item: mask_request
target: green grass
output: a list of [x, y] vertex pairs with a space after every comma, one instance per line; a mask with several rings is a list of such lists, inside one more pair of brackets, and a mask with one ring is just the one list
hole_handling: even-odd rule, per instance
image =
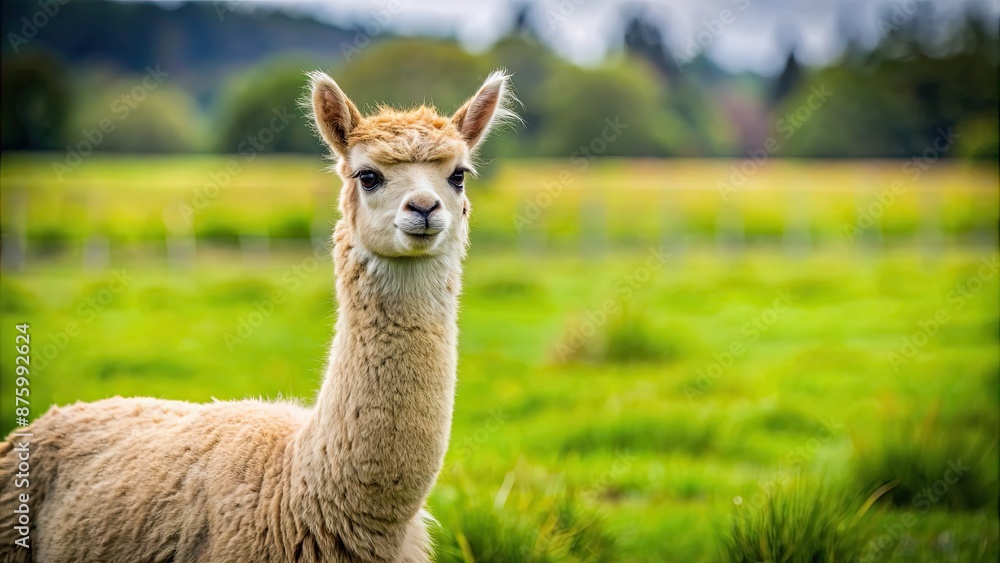
[[1000, 425], [995, 413], [973, 412], [943, 420], [935, 411], [921, 417], [891, 421], [878, 436], [856, 436], [856, 453], [853, 465], [855, 480], [875, 487], [890, 486], [887, 497], [896, 506], [923, 509], [938, 505], [959, 510], [978, 510], [992, 507], [998, 494], [998, 458], [996, 430]]
[[862, 558], [866, 545], [876, 536], [868, 510], [876, 499], [873, 495], [868, 502], [842, 485], [792, 478], [791, 482], [777, 486], [757, 504], [744, 505], [743, 499], [738, 499], [729, 529], [722, 533], [722, 548], [727, 560], [743, 563], [772, 562], [803, 563], [832, 563], [842, 561], [857, 561]]
[[[721, 203], [713, 183], [727, 174], [728, 161], [606, 161], [574, 176], [574, 181], [520, 237], [513, 219], [566, 162], [524, 160], [495, 168], [493, 176], [471, 183], [474, 241], [466, 268], [460, 323], [459, 376], [451, 448], [429, 505], [441, 526], [434, 532], [443, 561], [653, 561], [784, 560], [862, 560], [883, 561], [995, 561], [1000, 555], [996, 448], [1000, 403], [1000, 275], [984, 276], [980, 267], [998, 254], [996, 246], [961, 246], [962, 236], [993, 230], [997, 221], [996, 171], [943, 162], [921, 177], [921, 186], [941, 187], [939, 209], [946, 241], [939, 253], [924, 253], [896, 240], [877, 251], [851, 245], [841, 232], [859, 202], [899, 175], [898, 163], [773, 163], [737, 199], [751, 243], [782, 233], [788, 212], [787, 190], [807, 184], [813, 250], [794, 258], [775, 245], [751, 244], [743, 253], [721, 253], [698, 242], [715, 234]], [[240, 255], [238, 237], [254, 233], [296, 238], [331, 227], [335, 180], [319, 172], [319, 160], [260, 159], [253, 162], [194, 220], [194, 235], [215, 241], [198, 245], [198, 262], [189, 270], [166, 267], [164, 233], [174, 220], [167, 211], [187, 201], [221, 163], [217, 158], [88, 159], [65, 185], [54, 183], [43, 156], [5, 155], [0, 177], [4, 233], [14, 232], [19, 188], [29, 192], [26, 231], [37, 240], [27, 270], [0, 275], [0, 432], [14, 427], [12, 350], [15, 322], [32, 324], [32, 417], [55, 405], [121, 394], [199, 401], [285, 396], [310, 401], [316, 394], [333, 327], [332, 268], [326, 256], [312, 257], [302, 245], [274, 246], [269, 259]], [[922, 193], [914, 188], [888, 210], [881, 226], [887, 239], [918, 234]], [[80, 242], [94, 232], [110, 237], [112, 266], [127, 283], [121, 290], [111, 271], [80, 271]], [[941, 479], [956, 458], [970, 468], [929, 506], [918, 495]], [[689, 243], [662, 261], [652, 261], [663, 238]], [[853, 515], [879, 490], [882, 494], [853, 526]], [[605, 251], [581, 253], [584, 239]]]
[[568, 489], [556, 478], [520, 465], [506, 475], [501, 487], [494, 495], [490, 490], [476, 487], [467, 482], [457, 486], [444, 484], [435, 491], [432, 504], [440, 508], [434, 513], [441, 525], [435, 529], [438, 561], [516, 561], [535, 562], [576, 561], [616, 561], [615, 539], [605, 526], [604, 522], [595, 509], [584, 502], [579, 491]]
[[581, 362], [604, 364], [609, 363], [652, 363], [672, 361], [685, 352], [685, 346], [675, 338], [665, 336], [652, 329], [650, 321], [645, 314], [629, 311], [627, 307], [616, 306], [612, 310], [591, 312], [578, 319], [573, 319], [565, 335], [555, 345], [552, 351], [553, 360], [560, 363]]
[[[918, 253], [891, 251], [874, 260], [828, 250], [794, 263], [771, 251], [751, 251], [736, 261], [694, 252], [660, 270], [620, 305], [641, 319], [642, 338], [678, 349], [638, 361], [553, 361], [552, 352], [574, 322], [616, 296], [615, 285], [644, 263], [643, 253], [619, 253], [595, 263], [571, 257], [494, 254], [474, 248], [467, 269], [461, 321], [460, 374], [451, 450], [430, 506], [442, 524], [439, 540], [443, 560], [506, 561], [523, 550], [525, 560], [717, 561], [736, 496], [748, 499], [768, 489], [776, 474], [831, 475], [846, 483], [852, 498], [864, 498], [887, 481], [900, 481], [877, 505], [876, 524], [889, 526], [910, 512], [916, 520], [892, 546], [901, 554], [945, 554], [944, 548], [994, 557], [999, 553], [995, 463], [978, 466], [944, 500], [923, 512], [901, 493], [943, 473], [947, 460], [996, 433], [998, 283], [992, 277], [957, 310], [948, 293], [975, 274], [980, 259], [995, 252], [949, 251], [930, 268]], [[124, 269], [133, 278], [121, 293], [107, 293], [111, 274], [52, 264], [1, 278], [0, 337], [13, 342], [13, 323], [31, 322], [36, 363], [31, 386], [34, 416], [49, 405], [123, 394], [203, 401], [258, 396], [314, 397], [332, 329], [331, 267], [324, 263], [304, 274], [305, 254], [277, 254], [267, 263], [246, 263], [222, 251], [207, 256], [192, 271], [171, 271], [150, 263]], [[950, 321], [896, 372], [887, 358], [924, 320], [943, 307], [951, 311]], [[792, 305], [756, 334], [741, 329], [772, 306], [779, 290], [792, 291]], [[921, 435], [909, 426], [936, 404], [942, 421]], [[716, 364], [722, 372], [693, 397], [684, 391]], [[12, 366], [3, 362], [0, 402], [12, 402]], [[843, 522], [838, 501], [824, 501], [817, 517]], [[261, 304], [277, 290], [282, 302], [250, 326]], [[729, 363], [719, 354], [742, 342], [745, 351]], [[494, 505], [511, 474], [516, 478], [501, 509]], [[599, 329], [634, 334], [611, 318]], [[13, 427], [12, 410], [2, 409], [3, 431]]]
[[[750, 242], [780, 240], [789, 224], [803, 223], [812, 240], [843, 243], [849, 240], [845, 228], [859, 223], [859, 209], [870, 209], [876, 224], [850, 240], [884, 236], [889, 239], [918, 237], [924, 225], [938, 225], [946, 237], [970, 237], [996, 230], [999, 216], [995, 167], [957, 162], [939, 162], [914, 181], [903, 171], [903, 161], [837, 162], [773, 161], [751, 176], [744, 187], [723, 199], [717, 187], [742, 161], [714, 160], [646, 160], [601, 158], [582, 171], [567, 160], [504, 160], [484, 168], [487, 176], [469, 183], [475, 206], [473, 242], [510, 247], [523, 235], [553, 248], [578, 249], [583, 239], [616, 245], [642, 245], [665, 238], [711, 239], [734, 216]], [[191, 233], [201, 240], [235, 243], [241, 234], [303, 239], [328, 229], [335, 216], [334, 201], [341, 185], [334, 175], [325, 172], [320, 156], [255, 157], [251, 162], [239, 156], [154, 156], [119, 158], [100, 154], [89, 157], [69, 176], [58, 182], [50, 167], [57, 154], [5, 154], [0, 173], [0, 226], [5, 233], [23, 228], [45, 250], [73, 249], [89, 236], [103, 236], [120, 245], [162, 243], [169, 233]], [[879, 200], [896, 180], [905, 184], [884, 208]], [[561, 175], [569, 180], [556, 190], [553, 183]], [[224, 171], [234, 162], [239, 168], [234, 175]]]

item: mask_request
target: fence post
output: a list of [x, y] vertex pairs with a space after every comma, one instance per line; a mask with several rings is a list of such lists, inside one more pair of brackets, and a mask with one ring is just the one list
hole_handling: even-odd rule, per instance
[[943, 248], [943, 228], [941, 214], [941, 194], [938, 186], [927, 185], [923, 186], [915, 186], [919, 193], [920, 213], [920, 238], [922, 253], [926, 261], [934, 261], [941, 256]]
[[261, 234], [239, 234], [239, 241], [242, 257], [245, 262], [250, 263], [269, 260], [270, 255], [270, 236], [266, 233]]
[[801, 258], [805, 256], [811, 247], [809, 196], [808, 189], [792, 185], [786, 191], [786, 201], [787, 205], [783, 243], [786, 253], [796, 258]]
[[591, 189], [590, 185], [586, 184], [582, 187], [579, 212], [580, 251], [585, 258], [592, 259], [597, 259], [604, 255], [608, 245], [606, 201], [602, 201], [597, 190]]
[[546, 247], [545, 210], [538, 200], [538, 191], [522, 187], [517, 204], [518, 208], [517, 217], [521, 218], [518, 224], [518, 245], [522, 253], [536, 253], [541, 251]]
[[856, 204], [855, 225], [861, 229], [857, 242], [859, 247], [865, 254], [872, 255], [877, 254], [881, 248], [883, 240], [881, 225], [881, 216], [877, 217], [867, 211], [872, 202], [877, 202], [874, 196], [874, 190], [878, 188], [878, 176], [873, 165], [867, 165], [858, 173], [864, 176], [856, 183], [855, 200]]
[[104, 227], [103, 214], [104, 206], [98, 195], [94, 196], [99, 190], [88, 190], [84, 191], [87, 195], [84, 200], [88, 222], [91, 227], [85, 238], [83, 246], [83, 269], [87, 271], [106, 271], [111, 265], [111, 248], [110, 239], [106, 234], [102, 234], [100, 230]]
[[679, 260], [686, 251], [686, 227], [684, 213], [680, 203], [680, 190], [674, 186], [668, 186], [658, 192], [660, 239], [667, 252]]
[[744, 223], [741, 209], [734, 202], [727, 201], [722, 203], [719, 209], [716, 225], [716, 238], [718, 251], [732, 258], [738, 256], [745, 248], [745, 236]]
[[169, 267], [173, 270], [185, 270], [193, 267], [196, 256], [196, 241], [193, 226], [193, 218], [182, 217], [181, 206], [174, 204], [164, 209], [162, 216], [165, 229], [165, 240]]

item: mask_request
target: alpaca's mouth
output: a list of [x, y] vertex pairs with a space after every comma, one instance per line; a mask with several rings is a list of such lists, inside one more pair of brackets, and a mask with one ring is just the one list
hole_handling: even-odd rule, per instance
[[429, 232], [422, 229], [420, 230], [408, 231], [404, 229], [399, 229], [403, 233], [404, 239], [403, 244], [413, 250], [417, 250], [421, 251], [428, 250], [434, 246], [437, 242], [439, 232]]
[[410, 239], [426, 241], [434, 239], [437, 235], [441, 233], [443, 229], [433, 227], [424, 226], [415, 228], [396, 227]]

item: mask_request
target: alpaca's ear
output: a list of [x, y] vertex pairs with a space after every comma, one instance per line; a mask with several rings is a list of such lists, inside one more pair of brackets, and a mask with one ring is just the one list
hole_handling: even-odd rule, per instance
[[486, 138], [489, 132], [495, 125], [511, 121], [520, 122], [520, 118], [510, 108], [518, 102], [511, 91], [510, 82], [510, 77], [505, 71], [499, 70], [492, 72], [475, 95], [469, 100], [452, 116], [451, 120], [459, 130], [463, 138], [471, 150], [475, 150], [480, 143]]
[[323, 138], [339, 157], [346, 158], [348, 147], [348, 137], [351, 132], [361, 121], [361, 115], [356, 107], [340, 88], [333, 79], [323, 72], [316, 71], [308, 74], [311, 84], [311, 100], [312, 110], [317, 128]]

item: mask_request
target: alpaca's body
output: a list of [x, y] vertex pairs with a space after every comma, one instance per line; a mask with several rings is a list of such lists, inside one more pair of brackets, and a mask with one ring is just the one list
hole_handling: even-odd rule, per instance
[[[19, 432], [30, 433], [30, 489], [11, 487], [17, 462], [13, 435], [0, 448], [0, 562], [33, 560], [56, 563], [115, 562], [407, 562], [426, 561], [430, 547], [422, 507], [440, 469], [448, 445], [456, 375], [457, 313], [462, 261], [468, 241], [469, 204], [457, 179], [468, 166], [469, 154], [482, 139], [502, 101], [506, 77], [497, 73], [450, 121], [425, 108], [404, 114], [385, 111], [367, 122], [326, 75], [313, 75], [313, 103], [320, 132], [340, 158], [338, 170], [344, 183], [334, 249], [339, 315], [329, 363], [315, 406], [309, 410], [292, 404], [250, 401], [198, 404], [150, 399], [114, 399], [53, 409]], [[32, 553], [15, 547], [14, 512], [24, 491], [30, 494]], [[360, 188], [377, 174], [381, 186]]]
[[[70, 562], [202, 561], [206, 562], [297, 561], [421, 561], [428, 544], [420, 507], [438, 471], [447, 443], [454, 378], [455, 307], [458, 285], [446, 290], [446, 276], [427, 278], [438, 286], [436, 306], [406, 307], [401, 298], [380, 293], [377, 270], [367, 271], [371, 257], [360, 263], [346, 244], [337, 247], [339, 279], [351, 278], [355, 283], [338, 287], [353, 294], [342, 306], [331, 366], [316, 407], [324, 416], [292, 404], [251, 401], [194, 404], [176, 401], [117, 398], [53, 409], [26, 429], [31, 445], [32, 540], [37, 561]], [[0, 464], [4, 485], [0, 506], [5, 521], [14, 512], [17, 489], [10, 487], [14, 455], [5, 449]], [[13, 552], [14, 528], [5, 524], [0, 531], [0, 562]], [[397, 432], [378, 436], [386, 418], [410, 421]], [[409, 266], [429, 274], [441, 266], [422, 257]], [[364, 438], [365, 448], [351, 448], [356, 438]], [[371, 291], [368, 296], [353, 293], [357, 287]], [[378, 502], [390, 491], [392, 503]], [[369, 487], [380, 496], [364, 495]]]
[[[27, 430], [45, 438], [32, 440], [34, 464], [31, 469], [31, 512], [34, 522], [31, 539], [36, 561], [99, 562], [176, 561], [352, 561], [336, 542], [337, 532], [328, 529], [317, 501], [311, 508], [288, 490], [294, 484], [281, 475], [292, 475], [292, 443], [288, 438], [302, 428], [310, 412], [294, 405], [250, 401], [197, 405], [181, 402], [116, 398], [90, 404], [78, 404], [52, 411]], [[416, 541], [400, 550], [399, 561], [423, 560], [423, 523], [418, 516], [408, 524]], [[14, 528], [6, 526], [0, 531], [1, 561], [30, 561], [29, 552], [13, 548]], [[60, 451], [58, 468], [47, 467], [44, 461], [54, 449]], [[10, 515], [15, 505], [5, 489], [0, 506]], [[153, 445], [178, 445], [176, 451]], [[332, 518], [331, 522], [346, 523], [343, 518]]]
[[[250, 402], [197, 405], [179, 402], [116, 398], [94, 403], [53, 409], [29, 427], [32, 457], [30, 496], [33, 525], [31, 541], [36, 561], [186, 561], [293, 560], [295, 540], [285, 536], [294, 526], [276, 526], [265, 532], [258, 525], [267, 521], [255, 518], [242, 525], [226, 515], [232, 505], [254, 514], [273, 510], [266, 503], [277, 501], [279, 513], [289, 513], [291, 495], [281, 494], [288, 480], [264, 480], [265, 472], [288, 473], [290, 438], [307, 421], [308, 413], [294, 406]], [[28, 561], [28, 551], [13, 549], [14, 529], [5, 525], [0, 531], [0, 553]], [[25, 491], [5, 487], [0, 506], [9, 515], [15, 505], [12, 494]], [[11, 453], [4, 450], [0, 475], [10, 475]], [[214, 543], [214, 538], [236, 538], [238, 550]]]

